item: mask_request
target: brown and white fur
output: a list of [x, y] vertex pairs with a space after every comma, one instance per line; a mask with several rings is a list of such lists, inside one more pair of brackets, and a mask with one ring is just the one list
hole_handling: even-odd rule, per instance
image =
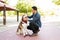
[[30, 30], [26, 28], [29, 26], [29, 21], [28, 20], [24, 21], [23, 18], [23, 17], [27, 17], [27, 15], [23, 15], [22, 18], [22, 20], [19, 25], [17, 30], [17, 34], [23, 34], [23, 36], [28, 35], [28, 34], [31, 35], [34, 33]]

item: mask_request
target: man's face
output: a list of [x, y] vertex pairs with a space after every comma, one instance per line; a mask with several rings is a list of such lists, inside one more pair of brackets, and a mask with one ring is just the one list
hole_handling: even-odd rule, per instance
[[35, 11], [36, 10], [32, 9], [32, 13], [35, 13]]

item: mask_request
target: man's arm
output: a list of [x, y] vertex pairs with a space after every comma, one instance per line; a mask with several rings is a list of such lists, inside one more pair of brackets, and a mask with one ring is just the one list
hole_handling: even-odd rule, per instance
[[30, 16], [28, 16], [28, 18], [32, 18], [34, 16], [32, 15]]
[[33, 22], [35, 22], [39, 20], [40, 19], [40, 15], [39, 14], [33, 17]]

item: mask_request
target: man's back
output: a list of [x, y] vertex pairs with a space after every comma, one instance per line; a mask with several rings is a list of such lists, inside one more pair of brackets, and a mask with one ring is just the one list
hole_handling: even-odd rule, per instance
[[34, 14], [28, 18], [32, 18], [34, 19], [29, 21], [32, 22], [37, 23], [35, 24], [39, 26], [37, 27], [41, 27], [41, 25], [40, 14], [37, 12], [38, 13]]
[[40, 27], [41, 27], [41, 23], [40, 14], [38, 12], [34, 15], [33, 16], [33, 21]]

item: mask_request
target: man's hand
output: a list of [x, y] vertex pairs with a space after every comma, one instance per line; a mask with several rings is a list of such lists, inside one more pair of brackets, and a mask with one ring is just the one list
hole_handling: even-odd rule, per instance
[[33, 20], [33, 18], [28, 18], [28, 20]]

